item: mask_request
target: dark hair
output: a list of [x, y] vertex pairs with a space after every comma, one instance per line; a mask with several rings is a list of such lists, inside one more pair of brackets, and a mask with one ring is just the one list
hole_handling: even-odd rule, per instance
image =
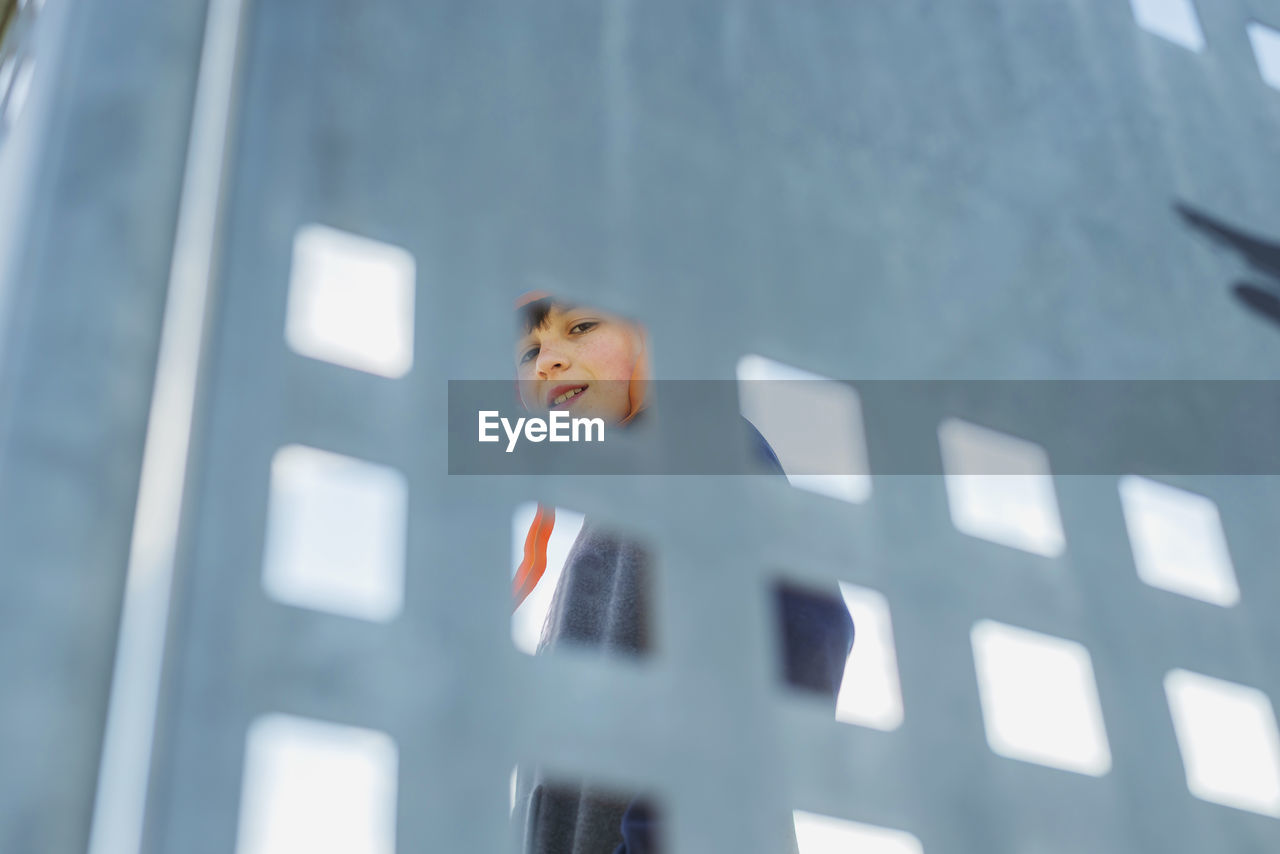
[[527, 334], [535, 329], [543, 327], [547, 322], [547, 316], [554, 307], [564, 311], [570, 310], [571, 306], [552, 297], [548, 296], [531, 302], [518, 308], [518, 316], [523, 334]]

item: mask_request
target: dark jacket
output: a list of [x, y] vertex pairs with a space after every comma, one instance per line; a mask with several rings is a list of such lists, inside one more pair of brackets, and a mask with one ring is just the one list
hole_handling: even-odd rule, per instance
[[[643, 654], [648, 648], [648, 569], [652, 560], [642, 544], [600, 528], [588, 517], [569, 554], [555, 591], [538, 652], [564, 644], [595, 647], [621, 654]], [[536, 773], [522, 785], [526, 854], [657, 854], [660, 837], [660, 819], [647, 801], [628, 801], [611, 792], [547, 783]], [[853, 624], [837, 590], [827, 593], [780, 585], [776, 592], [777, 612], [782, 628], [786, 682], [795, 688], [823, 693], [834, 703], [853, 638]], [[782, 476], [782, 467], [764, 438], [744, 419], [763, 469]]]

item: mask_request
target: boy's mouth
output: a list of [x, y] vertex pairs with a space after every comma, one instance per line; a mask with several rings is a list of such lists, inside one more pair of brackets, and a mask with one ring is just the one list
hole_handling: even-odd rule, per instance
[[553, 388], [548, 396], [548, 408], [566, 408], [588, 388], [586, 384], [578, 385], [563, 385]]

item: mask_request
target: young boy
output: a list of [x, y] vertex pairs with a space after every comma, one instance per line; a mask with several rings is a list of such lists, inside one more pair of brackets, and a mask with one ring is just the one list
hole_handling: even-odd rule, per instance
[[[644, 329], [624, 319], [594, 308], [568, 305], [537, 291], [517, 302], [523, 335], [516, 341], [515, 364], [522, 403], [533, 411], [567, 407], [575, 417], [601, 417], [611, 425], [628, 425], [646, 410], [649, 373]], [[626, 654], [642, 654], [648, 647], [647, 577], [652, 558], [642, 545], [600, 528], [588, 517], [570, 551], [558, 580], [538, 651], [566, 643], [591, 646]], [[601, 791], [551, 786], [535, 780], [525, 811], [527, 854], [656, 854], [660, 834], [653, 808], [641, 801], [626, 803]], [[777, 595], [787, 682], [795, 687], [826, 693], [834, 704], [853, 637], [853, 625], [836, 591], [829, 595], [782, 587]], [[555, 515], [541, 507], [526, 540], [525, 557], [515, 579], [517, 603], [533, 588], [545, 564], [545, 545]], [[777, 458], [759, 433], [743, 419], [765, 468], [782, 475]]]

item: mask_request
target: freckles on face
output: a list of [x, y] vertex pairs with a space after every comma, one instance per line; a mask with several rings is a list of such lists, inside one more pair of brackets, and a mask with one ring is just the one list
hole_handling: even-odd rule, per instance
[[517, 370], [522, 398], [530, 409], [545, 410], [551, 405], [549, 399], [554, 390], [562, 386], [582, 382], [587, 388], [565, 404], [570, 414], [579, 417], [601, 417], [613, 424], [630, 415], [629, 382], [635, 370], [642, 345], [642, 333], [630, 322], [597, 310], [579, 307], [566, 310], [554, 306], [548, 313], [544, 324], [520, 339], [516, 352]]

